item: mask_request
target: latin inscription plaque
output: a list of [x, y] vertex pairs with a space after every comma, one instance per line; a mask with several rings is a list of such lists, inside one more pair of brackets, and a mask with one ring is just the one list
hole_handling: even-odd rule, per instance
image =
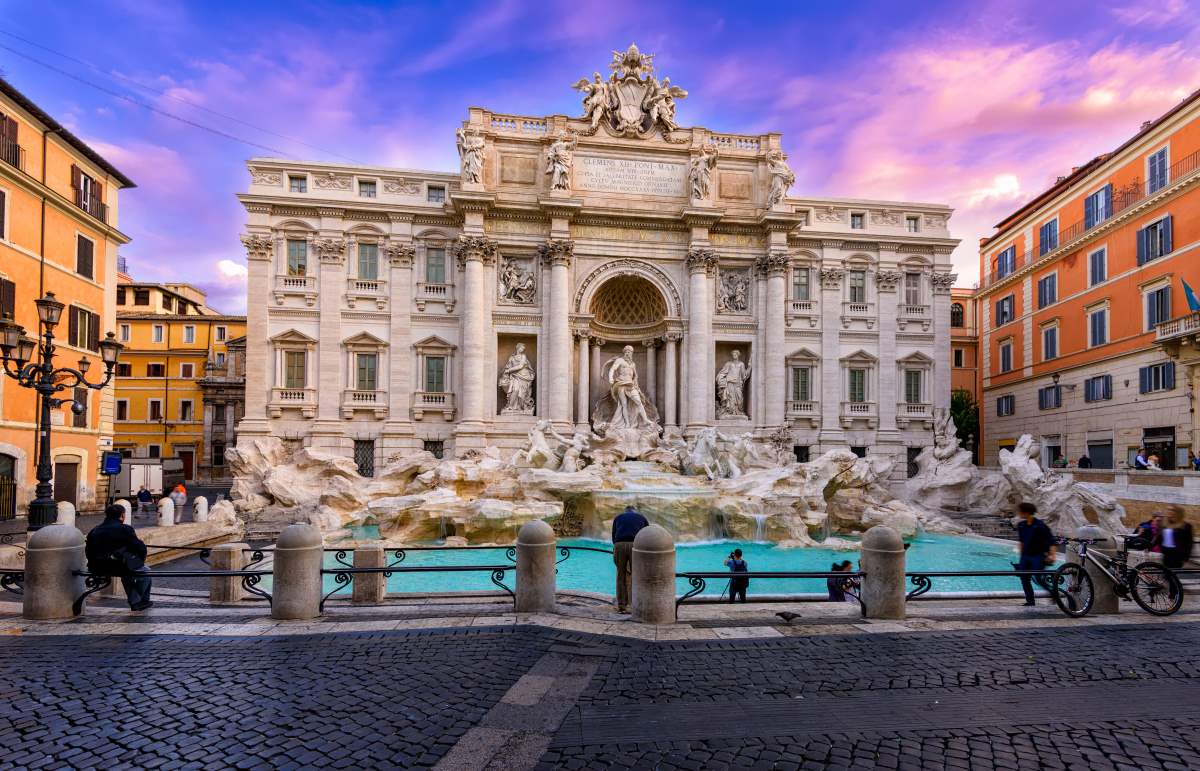
[[577, 155], [575, 159], [575, 185], [577, 189], [600, 192], [680, 197], [684, 195], [687, 175], [686, 164], [618, 158], [609, 158]]

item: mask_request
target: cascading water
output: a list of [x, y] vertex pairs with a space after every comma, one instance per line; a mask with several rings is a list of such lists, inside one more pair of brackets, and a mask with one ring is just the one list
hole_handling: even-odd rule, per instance
[[755, 521], [755, 527], [753, 540], [757, 542], [761, 542], [766, 540], [765, 532], [765, 528], [768, 515], [764, 513], [754, 514], [752, 516]]
[[724, 514], [718, 511], [712, 511], [709, 524], [709, 538], [712, 540], [726, 540], [730, 538], [730, 535]]

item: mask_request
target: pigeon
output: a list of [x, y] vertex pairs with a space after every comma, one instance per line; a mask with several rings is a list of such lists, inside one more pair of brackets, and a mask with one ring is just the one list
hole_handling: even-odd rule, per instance
[[775, 614], [786, 622], [790, 624], [796, 619], [801, 617], [801, 615], [797, 613], [786, 611], [782, 611]]

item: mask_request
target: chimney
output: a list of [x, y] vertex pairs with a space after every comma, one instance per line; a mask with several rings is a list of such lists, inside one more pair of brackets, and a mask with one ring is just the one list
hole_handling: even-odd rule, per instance
[[1145, 131], [1152, 126], [1154, 122], [1150, 120], [1146, 120], [1141, 124], [1140, 131]]

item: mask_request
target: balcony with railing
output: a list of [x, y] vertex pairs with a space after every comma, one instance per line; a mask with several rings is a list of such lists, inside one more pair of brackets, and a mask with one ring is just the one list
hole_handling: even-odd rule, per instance
[[453, 312], [455, 302], [453, 284], [418, 282], [415, 299], [418, 310], [424, 311], [428, 302], [441, 302], [445, 304], [447, 312]]
[[317, 392], [315, 388], [296, 388], [276, 387], [271, 390], [271, 399], [268, 407], [271, 417], [281, 417], [283, 409], [292, 409], [299, 410], [304, 418], [311, 418], [315, 417], [317, 402]]
[[108, 209], [107, 205], [100, 201], [96, 195], [85, 195], [83, 190], [76, 190], [74, 198], [75, 205], [84, 211], [102, 222], [107, 223], [107, 217]]
[[878, 421], [878, 412], [877, 405], [873, 402], [843, 401], [841, 405], [840, 416], [842, 426], [848, 428], [856, 421], [866, 421], [869, 428], [876, 428]]
[[381, 390], [345, 389], [342, 395], [341, 408], [342, 416], [347, 419], [352, 418], [357, 410], [368, 411], [372, 412], [375, 418], [385, 418], [388, 413], [388, 392]]
[[899, 328], [904, 330], [909, 323], [917, 323], [921, 324], [924, 330], [928, 330], [932, 323], [932, 316], [930, 305], [901, 303], [898, 307], [897, 319]]
[[808, 320], [809, 326], [814, 328], [819, 325], [820, 308], [818, 300], [789, 300], [786, 307], [787, 326], [793, 326], [793, 320]]
[[448, 421], [453, 420], [455, 412], [455, 401], [454, 394], [449, 392], [415, 391], [413, 395], [412, 415], [414, 420], [422, 420], [426, 413], [441, 413], [443, 418]]
[[1117, 215], [1191, 177], [1200, 170], [1200, 151], [1196, 151], [1169, 167], [1164, 181], [1153, 187], [1149, 181], [1135, 180], [1126, 187], [1113, 190], [1111, 210], [1090, 220], [1080, 220], [1065, 228], [1061, 229], [1057, 236], [1057, 244], [1043, 252], [1036, 246], [1018, 257], [1014, 265], [997, 266], [984, 277], [981, 285], [985, 288], [1002, 280], [1041, 259], [1067, 250], [1094, 230]]
[[926, 403], [902, 402], [897, 404], [896, 413], [897, 426], [900, 428], [906, 427], [909, 422], [918, 421], [931, 422], [933, 418], [932, 405]]
[[548, 134], [549, 128], [546, 118], [492, 114], [489, 121], [490, 128], [496, 132], [529, 136], [544, 136]]
[[347, 278], [346, 298], [348, 307], [355, 308], [358, 301], [363, 300], [376, 305], [377, 309], [381, 310], [385, 307], [387, 299], [387, 281], [382, 279], [371, 279]]
[[23, 172], [25, 171], [25, 150], [21, 146], [11, 139], [0, 137], [0, 161], [14, 167]]
[[843, 305], [841, 318], [843, 327], [849, 327], [853, 321], [865, 321], [868, 328], [873, 328], [877, 317], [876, 316], [875, 304], [870, 302], [860, 302], [844, 301]]
[[285, 298], [289, 296], [298, 296], [304, 298], [306, 306], [315, 306], [318, 294], [317, 289], [317, 277], [313, 275], [276, 275], [275, 280], [275, 285], [273, 293], [276, 304], [282, 304]]
[[798, 421], [807, 420], [811, 422], [814, 427], [820, 422], [820, 403], [816, 401], [806, 400], [788, 400], [786, 404], [786, 414], [788, 419], [792, 421]]
[[1157, 343], [1178, 338], [1200, 335], [1200, 311], [1193, 311], [1187, 315], [1159, 323], [1155, 329], [1155, 337]]

